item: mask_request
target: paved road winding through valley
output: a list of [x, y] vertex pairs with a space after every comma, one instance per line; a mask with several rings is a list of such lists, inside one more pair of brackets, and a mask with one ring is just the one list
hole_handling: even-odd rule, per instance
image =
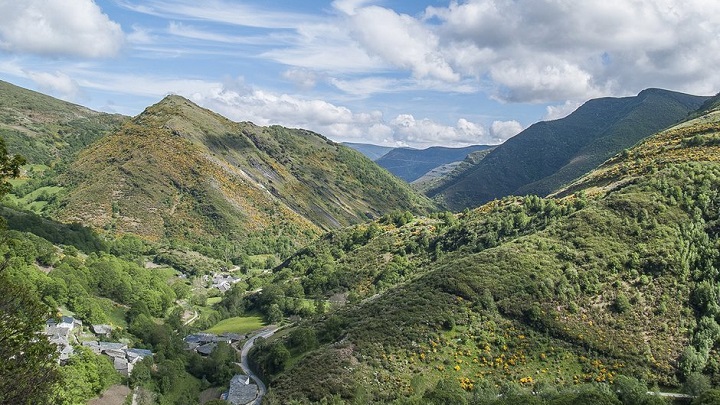
[[240, 351], [241, 355], [241, 368], [248, 376], [254, 380], [258, 387], [258, 396], [253, 403], [255, 405], [261, 404], [262, 399], [266, 392], [266, 386], [259, 377], [252, 372], [249, 366], [247, 356], [251, 348], [253, 347], [255, 339], [259, 337], [266, 338], [273, 335], [279, 328], [279, 327], [272, 325], [262, 329], [256, 334], [247, 340]]

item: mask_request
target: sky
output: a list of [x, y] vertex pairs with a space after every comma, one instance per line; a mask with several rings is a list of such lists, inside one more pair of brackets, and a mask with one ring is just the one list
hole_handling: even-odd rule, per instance
[[178, 94], [233, 120], [310, 129], [334, 140], [420, 148], [501, 143], [537, 121], [562, 118], [590, 98], [631, 96], [650, 86], [700, 95], [711, 95], [720, 92], [720, 3], [716, 0], [401, 0], [274, 0], [0, 0], [0, 79], [101, 111], [136, 115], [168, 94]]

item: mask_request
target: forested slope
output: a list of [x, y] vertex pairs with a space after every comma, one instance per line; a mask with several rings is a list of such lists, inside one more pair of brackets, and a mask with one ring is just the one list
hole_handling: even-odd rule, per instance
[[478, 206], [488, 201], [510, 195], [534, 194], [544, 196], [565, 184], [583, 175], [617, 153], [632, 146], [642, 139], [683, 119], [702, 104], [708, 98], [694, 96], [657, 89], [647, 89], [634, 97], [593, 99], [587, 102], [567, 117], [557, 120], [536, 123], [496, 148], [476, 165], [426, 193], [454, 210]]
[[[628, 376], [663, 386], [675, 387], [702, 374], [720, 384], [720, 360], [715, 349], [720, 336], [716, 318], [720, 310], [716, 301], [720, 206], [720, 152], [715, 139], [720, 133], [720, 119], [712, 112], [654, 136], [586, 178], [566, 198], [511, 197], [457, 216], [445, 214], [434, 219], [389, 218], [376, 226], [388, 228], [360, 234], [355, 243], [330, 238], [286, 263], [286, 268], [310, 279], [322, 269], [354, 279], [332, 290], [348, 290], [356, 303], [320, 320], [299, 327], [316, 338], [310, 346], [298, 336], [275, 340], [269, 347], [281, 345], [289, 349], [290, 360], [281, 367], [272, 367], [266, 351], [255, 360], [271, 379], [271, 401], [282, 403], [292, 398], [316, 400], [335, 394], [346, 400], [427, 400], [447, 390], [460, 390], [461, 396], [494, 398], [499, 389], [537, 391], [572, 386], [586, 382], [613, 382]], [[384, 277], [393, 275], [397, 284], [379, 288]], [[350, 263], [374, 263], [365, 269]]]

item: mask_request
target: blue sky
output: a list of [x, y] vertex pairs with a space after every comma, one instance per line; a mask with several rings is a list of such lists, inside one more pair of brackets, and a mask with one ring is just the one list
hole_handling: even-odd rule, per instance
[[536, 121], [563, 117], [589, 98], [633, 95], [650, 86], [706, 95], [720, 92], [720, 2], [697, 0], [604, 0], [600, 1], [548, 0], [383, 1], [361, 0], [312, 1], [221, 0], [0, 0], [0, 79], [99, 110], [134, 115], [173, 92], [237, 121], [252, 121], [260, 125], [278, 124], [314, 130], [334, 140], [417, 147], [500, 143]]

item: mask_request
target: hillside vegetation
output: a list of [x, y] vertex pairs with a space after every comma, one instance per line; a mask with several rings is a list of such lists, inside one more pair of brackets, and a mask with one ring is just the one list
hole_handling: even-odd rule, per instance
[[365, 220], [397, 208], [426, 212], [434, 207], [430, 202], [356, 152], [309, 131], [289, 129], [277, 126], [259, 127], [249, 123], [235, 123], [177, 96], [169, 96], [124, 125], [121, 130], [100, 140], [80, 153], [79, 158], [70, 165], [60, 181], [67, 189], [56, 201], [56, 215], [64, 221], [79, 222], [120, 234], [131, 233], [152, 240], [174, 239], [199, 240], [221, 235], [234, 239], [257, 233], [284, 237], [294, 241], [305, 240], [321, 231]]
[[683, 119], [702, 104], [708, 98], [694, 96], [657, 89], [647, 89], [634, 97], [593, 99], [589, 101], [565, 118], [535, 124], [496, 148], [477, 164], [426, 193], [448, 207], [454, 210], [477, 206], [491, 200], [509, 195], [523, 195], [532, 194], [544, 196], [588, 172], [617, 153], [632, 146], [642, 139]]
[[[375, 224], [325, 238], [276, 269], [291, 284], [297, 275], [306, 293], [347, 291], [351, 304], [320, 320], [306, 322], [285, 337], [265, 344], [264, 351], [255, 353], [256, 364], [271, 379], [269, 403], [285, 403], [292, 399], [317, 401], [334, 396], [334, 401], [424, 403], [452, 393], [462, 402], [471, 398], [495, 401], [499, 392], [509, 396], [530, 391], [547, 394], [586, 383], [628, 383], [626, 376], [664, 387], [676, 387], [705, 375], [715, 384], [720, 383], [720, 362], [716, 344], [720, 339], [717, 273], [720, 206], [720, 166], [715, 138], [720, 136], [720, 115], [712, 112], [653, 136], [586, 177], [564, 198], [510, 197], [458, 215], [444, 214], [426, 219], [403, 215], [389, 216]], [[290, 357], [278, 367], [269, 353], [277, 353], [281, 345]], [[310, 281], [333, 279], [327, 274], [344, 275], [343, 281], [325, 285]]]
[[0, 136], [4, 139], [10, 153], [20, 154], [26, 158], [29, 163], [49, 165], [72, 155], [105, 134], [118, 128], [127, 117], [96, 112], [81, 106], [59, 100], [46, 95], [15, 86], [0, 80]]

